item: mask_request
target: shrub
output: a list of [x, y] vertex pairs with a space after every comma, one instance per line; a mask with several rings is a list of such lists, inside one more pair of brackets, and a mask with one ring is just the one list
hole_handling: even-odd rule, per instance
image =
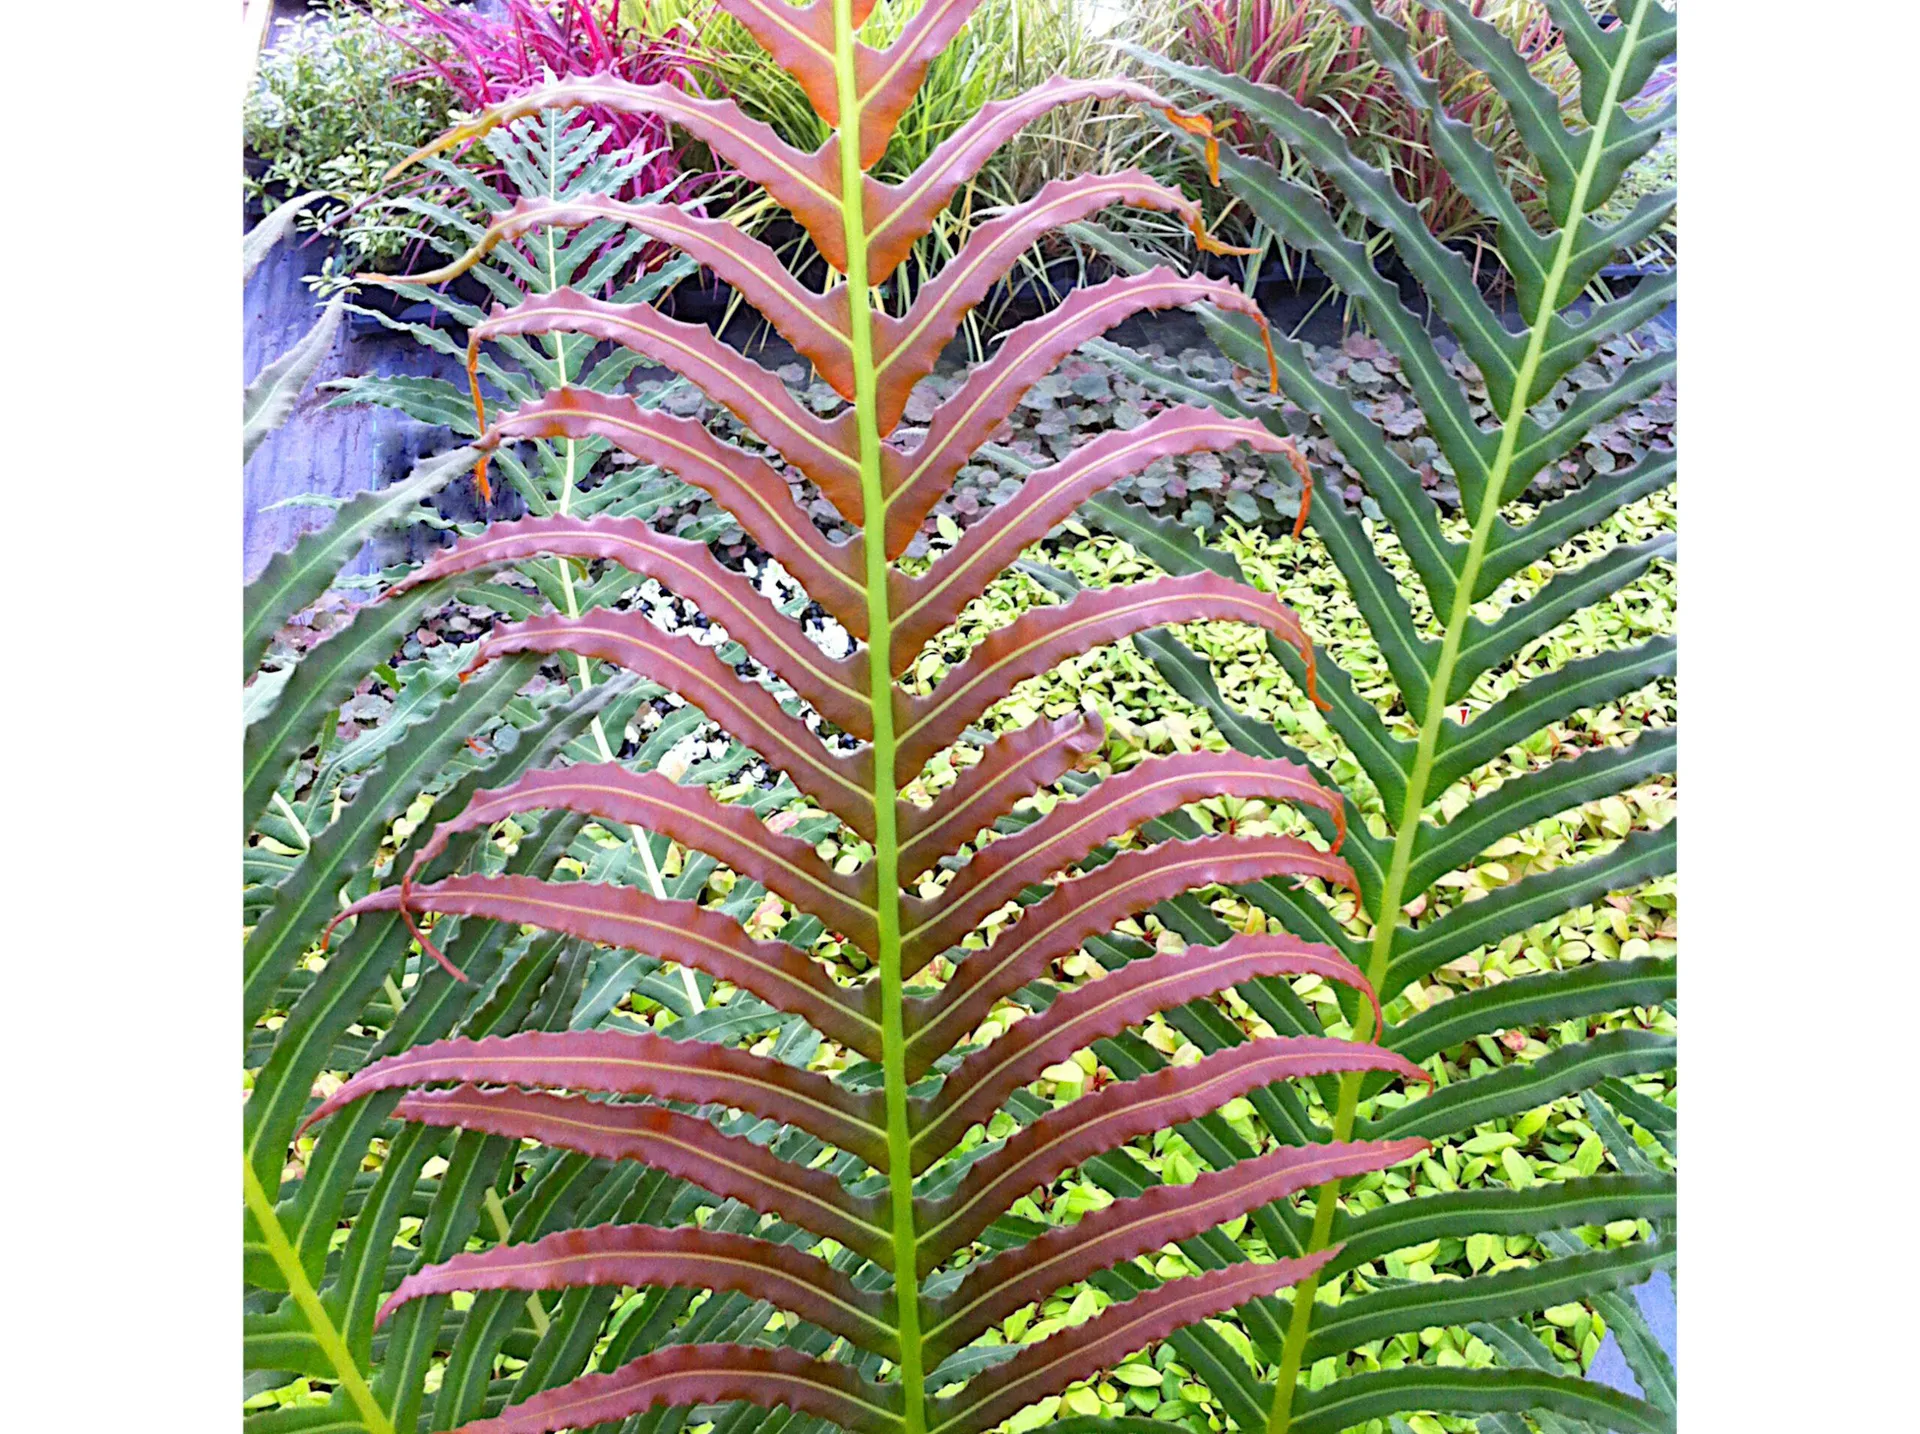
[[383, 0], [371, 9], [347, 0], [325, 0], [316, 13], [279, 28], [273, 50], [262, 57], [244, 110], [243, 143], [260, 165], [244, 179], [248, 199], [263, 200], [319, 191], [333, 202], [307, 212], [301, 222], [307, 233], [323, 229], [338, 236], [342, 252], [329, 274], [391, 267], [403, 256], [411, 236], [390, 226], [371, 205], [385, 191], [385, 174], [396, 163], [445, 128], [452, 112], [453, 95], [437, 80], [396, 89], [393, 78], [411, 64], [410, 51], [381, 24], [402, 12], [402, 0]]

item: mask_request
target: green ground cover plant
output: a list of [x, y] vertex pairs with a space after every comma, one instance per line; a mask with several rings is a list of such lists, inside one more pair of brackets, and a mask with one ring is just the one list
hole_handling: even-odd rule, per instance
[[[1044, 466], [979, 523], [925, 526], [940, 491], [1001, 416], [954, 424], [983, 390], [1023, 391], [1102, 324], [1082, 297], [1014, 335], [905, 449], [885, 441], [941, 344], [908, 350], [869, 289], [902, 241], [872, 242], [880, 191], [861, 172], [893, 97], [855, 66], [854, 7], [742, 4], [768, 37], [810, 14], [845, 129], [838, 204], [806, 212], [849, 284], [802, 301], [746, 241], [656, 205], [619, 206], [562, 188], [497, 215], [481, 241], [514, 306], [471, 324], [468, 354], [506, 401], [475, 424], [477, 444], [354, 506], [267, 572], [249, 595], [249, 691], [249, 1366], [262, 1372], [257, 1429], [529, 1428], [836, 1423], [854, 1429], [1238, 1427], [1496, 1428], [1670, 1425], [1670, 1377], [1616, 1292], [1671, 1259], [1671, 1098], [1670, 669], [1660, 637], [1671, 623], [1669, 462], [1651, 449], [1621, 478], [1522, 503], [1521, 465], [1480, 469], [1427, 359], [1375, 304], [1458, 481], [1443, 507], [1290, 343], [1270, 358], [1286, 397], [1329, 424], [1350, 477], [1328, 472], [1310, 509], [1282, 404], [1105, 346], [1110, 372], [1178, 400]], [[845, 405], [812, 414], [691, 328], [573, 286], [620, 227], [736, 273], [793, 326], [823, 314], [810, 356]], [[405, 512], [483, 454], [523, 492], [531, 517], [475, 531], [292, 661], [274, 640], [373, 524]], [[1098, 489], [1156, 453], [1239, 450], [1272, 454], [1297, 517], [1289, 537], [1222, 521], [1215, 544]], [[776, 469], [675, 414], [581, 382], [599, 342], [675, 365], [811, 479], [850, 542], [830, 544]], [[731, 566], [622, 510], [656, 463], [711, 489], [757, 543]], [[490, 143], [533, 146], [551, 105], [630, 102], [617, 88], [575, 85], [481, 120]], [[1234, 289], [1155, 270], [1093, 290], [1127, 304], [1208, 300], [1250, 319]], [[1083, 196], [985, 227], [958, 265], [1011, 262], [1033, 228], [1107, 196], [1091, 179]], [[1630, 1346], [1644, 1401], [1575, 1378], [1606, 1328]], [[457, 654], [426, 620], [459, 597], [510, 620]], [[372, 674], [390, 707], [338, 748], [337, 712]], [[1215, 324], [1230, 357], [1266, 369], [1261, 329]], [[955, 850], [910, 880], [901, 854], [947, 827]], [[1658, 390], [1657, 351], [1607, 395], [1623, 405]], [[1481, 347], [1496, 408], [1534, 396]], [[1122, 175], [1125, 197], [1189, 213], [1185, 196]], [[774, 151], [767, 182], [795, 195], [801, 156]], [[704, 102], [652, 93], [683, 125], [717, 118]], [[936, 287], [919, 299], [947, 325], [966, 301]], [[1221, 178], [1244, 189], [1262, 176], [1229, 150]], [[1577, 397], [1553, 433], [1608, 416]], [[1539, 289], [1551, 317], [1567, 272]]]

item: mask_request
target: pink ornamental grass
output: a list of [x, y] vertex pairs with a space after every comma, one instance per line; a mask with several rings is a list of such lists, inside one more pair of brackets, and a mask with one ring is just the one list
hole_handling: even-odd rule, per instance
[[[690, 93], [697, 91], [693, 35], [676, 26], [659, 35], [643, 34], [620, 23], [621, 0], [610, 0], [598, 10], [584, 0], [564, 0], [552, 5], [535, 0], [501, 0], [494, 13], [406, 0], [415, 18], [395, 34], [424, 61], [420, 68], [395, 77], [396, 85], [438, 76], [455, 93], [462, 108], [475, 112], [513, 98], [554, 79], [609, 74], [636, 84], [664, 83]], [[568, 112], [569, 127], [591, 124], [609, 129], [608, 150], [623, 156], [650, 156], [618, 197], [627, 198], [667, 191], [689, 179], [666, 126], [656, 118], [590, 108]]]

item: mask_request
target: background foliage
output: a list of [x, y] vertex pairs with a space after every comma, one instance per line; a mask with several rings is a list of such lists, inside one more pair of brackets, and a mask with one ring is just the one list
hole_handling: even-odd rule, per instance
[[[447, 127], [454, 98], [442, 84], [429, 82], [401, 87], [394, 80], [413, 66], [413, 55], [380, 22], [403, 16], [404, 0], [386, 0], [373, 11], [347, 0], [325, 0], [309, 17], [281, 26], [258, 66], [258, 81], [243, 111], [244, 143], [256, 161], [245, 178], [245, 194], [252, 200], [286, 199], [303, 192], [321, 191], [336, 201], [330, 212], [314, 212], [306, 226], [309, 232], [324, 224], [339, 235], [343, 253], [337, 271], [394, 266], [405, 251], [409, 237], [363, 207], [384, 190], [384, 174], [397, 161]], [[354, 212], [351, 220], [334, 221], [342, 209]]]
[[[431, 0], [312, 0], [318, 13], [268, 55], [246, 117], [250, 197], [318, 189], [337, 197], [343, 213], [315, 215], [346, 247], [331, 272], [394, 268], [416, 234], [383, 206], [385, 169], [462, 114], [529, 88], [547, 74], [676, 75], [705, 94], [730, 96], [795, 146], [814, 149], [826, 133], [796, 85], [713, 0], [516, 0], [501, 17]], [[1134, 0], [989, 0], [934, 67], [877, 173], [890, 179], [909, 172], [985, 101], [1019, 94], [1045, 77], [1140, 76], [1140, 67], [1111, 43], [1129, 42], [1280, 88], [1347, 135], [1361, 159], [1384, 170], [1437, 235], [1480, 249], [1489, 238], [1484, 217], [1453, 184], [1427, 137], [1422, 111], [1407, 102], [1331, 0], [1182, 0], [1173, 6]], [[1200, 197], [1225, 238], [1262, 247], [1254, 268], [1298, 273], [1293, 252], [1272, 246], [1244, 206], [1212, 191], [1197, 158], [1117, 101], [1086, 101], [1049, 113], [1001, 149], [917, 251], [896, 295], [900, 301], [950, 256], [969, 223], [1034, 192], [1047, 180], [1135, 165]], [[1420, 5], [1393, 0], [1388, 12], [1410, 26], [1421, 61], [1435, 74], [1447, 112], [1471, 124], [1537, 219], [1541, 177], [1500, 96]], [[1541, 0], [1474, 0], [1472, 9], [1521, 46], [1535, 77], [1568, 106], [1578, 78]], [[1327, 199], [1343, 232], [1389, 250], [1393, 241], [1282, 141], [1229, 116], [1225, 132]], [[1050, 240], [1023, 264], [1024, 277], [1052, 295], [1085, 272], [1085, 250]], [[641, 190], [661, 191], [678, 176], [709, 183], [726, 176], [698, 144], [656, 154]], [[795, 269], [813, 262], [812, 249], [762, 200], [746, 192], [734, 217], [759, 233], [771, 225]], [[1176, 254], [1180, 231], [1155, 216], [1116, 211], [1108, 218], [1148, 252]], [[1671, 142], [1642, 160], [1613, 201], [1615, 208], [1672, 183]], [[1671, 263], [1675, 231], [1669, 222], [1630, 251], [1638, 262]], [[889, 35], [920, 8], [917, 0], [889, 0], [878, 7], [875, 29]], [[624, 148], [661, 137], [629, 119], [611, 141]], [[1005, 311], [1004, 293], [984, 313], [990, 323]], [[1650, 101], [1672, 84], [1670, 74], [1647, 92]]]
[[[697, 62], [681, 29], [670, 24], [645, 30], [621, 23], [619, 0], [592, 6], [580, 0], [513, 0], [500, 12], [430, 0], [310, 0], [312, 14], [280, 27], [244, 109], [244, 140], [251, 159], [244, 190], [254, 202], [312, 191], [327, 200], [302, 216], [303, 228], [338, 240], [314, 285], [322, 294], [347, 287], [357, 271], [391, 272], [417, 264], [424, 240], [458, 233], [435, 212], [450, 211], [469, 221], [480, 216], [457, 185], [436, 184], [432, 173], [394, 181], [388, 171], [447, 128], [455, 118], [530, 89], [552, 75], [614, 73], [633, 81], [692, 86]], [[629, 163], [622, 198], [677, 189], [683, 200], [712, 184], [712, 173], [684, 166], [663, 125], [646, 120], [592, 114], [569, 121], [599, 125], [600, 142]], [[485, 177], [511, 192], [516, 178], [495, 167]], [[415, 198], [431, 202], [433, 211], [413, 206]]]

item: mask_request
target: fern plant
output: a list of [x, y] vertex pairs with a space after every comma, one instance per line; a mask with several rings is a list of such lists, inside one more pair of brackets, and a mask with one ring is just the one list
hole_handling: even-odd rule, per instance
[[[1231, 1382], [1232, 1350], [1203, 1321], [1239, 1307], [1270, 1342], [1284, 1314], [1272, 1297], [1337, 1254], [1282, 1255], [1292, 1192], [1416, 1156], [1424, 1140], [1320, 1141], [1291, 1082], [1352, 1070], [1427, 1080], [1415, 1064], [1367, 1043], [1288, 1033], [1248, 1042], [1205, 998], [1237, 988], [1292, 1031], [1290, 977], [1312, 974], [1372, 996], [1358, 970], [1323, 942], [1221, 931], [1174, 956], [1106, 936], [1125, 917], [1221, 882], [1354, 884], [1337, 798], [1297, 763], [1228, 753], [1165, 757], [1091, 787], [1069, 773], [1101, 736], [1091, 720], [1041, 724], [1004, 738], [930, 807], [901, 793], [1020, 679], [1085, 649], [1170, 621], [1245, 620], [1291, 644], [1310, 692], [1314, 660], [1295, 616], [1270, 596], [1207, 572], [1091, 593], [1021, 617], [924, 692], [901, 681], [918, 653], [1021, 550], [1108, 481], [1161, 455], [1233, 448], [1294, 456], [1263, 424], [1184, 406], [1072, 453], [918, 575], [898, 561], [949, 480], [1026, 389], [1081, 341], [1144, 309], [1209, 302], [1258, 316], [1230, 285], [1160, 271], [1095, 287], [1013, 334], [912, 444], [888, 441], [913, 387], [990, 284], [1038, 234], [1120, 202], [1172, 212], [1207, 242], [1193, 201], [1135, 172], [1062, 181], [977, 232], [902, 318], [881, 312], [875, 291], [995, 144], [1037, 113], [1091, 96], [1165, 105], [1136, 83], [1058, 81], [982, 111], [908, 180], [884, 186], [867, 175], [930, 60], [966, 18], [966, 3], [927, 5], [884, 52], [857, 42], [868, 3], [729, 0], [729, 8], [796, 77], [836, 134], [819, 153], [798, 154], [725, 102], [611, 80], [565, 81], [480, 116], [439, 148], [550, 109], [586, 105], [657, 114], [705, 141], [791, 211], [844, 278], [822, 294], [800, 290], [755, 240], [681, 209], [576, 197], [523, 199], [495, 220], [468, 262], [533, 231], [610, 221], [680, 248], [742, 290], [848, 402], [823, 418], [701, 329], [569, 287], [529, 294], [470, 330], [475, 398], [484, 346], [542, 334], [603, 340], [675, 368], [819, 487], [858, 535], [835, 547], [792, 502], [777, 468], [630, 397], [566, 384], [485, 423], [482, 453], [524, 440], [604, 441], [710, 491], [805, 590], [827, 622], [793, 623], [695, 544], [627, 518], [556, 511], [493, 526], [437, 556], [293, 670], [279, 701], [302, 700], [250, 753], [249, 820], [265, 805], [328, 681], [474, 573], [534, 557], [609, 561], [690, 601], [782, 685], [786, 701], [715, 648], [664, 632], [642, 612], [562, 608], [509, 623], [480, 642], [456, 697], [382, 769], [387, 790], [460, 745], [463, 719], [519, 689], [544, 656], [607, 662], [663, 683], [785, 773], [840, 834], [838, 862], [823, 860], [819, 828], [778, 830], [755, 810], [608, 754], [580, 761], [578, 736], [605, 684], [566, 700], [550, 727], [442, 798], [451, 818], [404, 841], [392, 883], [353, 902], [311, 985], [333, 991], [332, 1020], [412, 960], [371, 1061], [304, 1120], [321, 1131], [294, 1194], [273, 1200], [290, 1121], [329, 1053], [311, 996], [297, 996], [249, 1102], [248, 1205], [263, 1309], [252, 1332], [284, 1367], [331, 1374], [336, 1406], [267, 1417], [267, 1427], [413, 1427], [453, 1291], [469, 1291], [434, 1397], [434, 1424], [541, 1431], [737, 1401], [870, 1431], [976, 1431], [1170, 1333], [1195, 1364]], [[729, 1045], [725, 1024], [681, 1021], [667, 1035], [602, 1029], [564, 1011], [572, 973], [531, 990], [527, 944], [582, 962], [603, 947], [672, 962], [751, 994], [746, 1030], [777, 1035], [764, 1053]], [[554, 854], [587, 817], [666, 835], [779, 897], [773, 940], [680, 889], [551, 876]], [[1112, 840], [1220, 793], [1300, 806], [1322, 839], [1229, 833], [1116, 852]], [[1090, 1277], [1117, 1302], [1074, 1333], [1006, 1354], [978, 1337], [1020, 1305]], [[284, 998], [327, 880], [319, 874], [298, 914], [268, 906], [249, 954], [248, 1019]], [[1072, 1167], [1099, 1171], [1122, 1198], [1069, 1230], [1043, 1233], [1007, 1212], [1024, 1192]], [[1160, 1185], [1123, 1146], [1178, 1123], [1219, 1168], [1186, 1186]], [[1092, 1043], [1118, 1079], [1056, 1110], [1022, 1093], [1041, 1069]], [[1128, 1028], [1161, 1010], [1190, 1011], [1213, 1055], [1172, 1067]], [[412, 1249], [393, 1245], [426, 1161], [458, 1129]], [[1293, 1141], [1257, 1151], [1213, 1112], [1243, 1095]], [[552, 1152], [507, 1206], [497, 1183], [527, 1138]], [[981, 1047], [973, 1040], [989, 1011], [1015, 992], [1038, 1013]], [[1277, 1259], [1252, 1259], [1216, 1227], [1251, 1210]], [[1162, 1282], [1132, 1261], [1177, 1241], [1199, 1273]], [[1063, 778], [1078, 795], [1026, 824], [1008, 816], [1022, 798]], [[1073, 988], [1048, 979], [1084, 943], [1111, 972]], [[485, 833], [548, 815], [503, 868]], [[650, 1291], [602, 1341], [601, 1321], [625, 1287]], [[494, 1358], [509, 1347], [526, 1361], [508, 1389], [491, 1386]], [[985, 945], [969, 935], [1018, 902], [1020, 916]], [[484, 1210], [504, 1244], [463, 1252]], [[1005, 1106], [1020, 1129], [984, 1143], [978, 1130]], [[290, 611], [300, 585], [283, 572], [266, 611]], [[823, 1041], [843, 1053], [833, 1076], [808, 1068]], [[364, 838], [392, 814], [376, 803], [350, 823]], [[375, 1137], [384, 1142], [370, 1185], [353, 1173]], [[478, 1006], [458, 999], [461, 978], [486, 975]], [[330, 1253], [326, 1233], [350, 1212], [347, 1245]]]
[[[1233, 315], [1201, 315], [1217, 343], [1242, 364], [1273, 351], [1281, 390], [1325, 425], [1413, 569], [1398, 580], [1334, 480], [1326, 480], [1312, 521], [1386, 660], [1412, 740], [1398, 735], [1330, 662], [1320, 668], [1330, 723], [1385, 805], [1385, 826], [1373, 830], [1350, 808], [1347, 846], [1371, 935], [1356, 941], [1294, 892], [1271, 890], [1263, 906], [1355, 962], [1393, 1020], [1381, 1026], [1378, 1007], [1354, 1010], [1356, 1035], [1418, 1062], [1448, 1045], [1523, 1026], [1674, 1003], [1675, 963], [1650, 956], [1522, 978], [1420, 1009], [1401, 998], [1443, 965], [1598, 898], [1674, 870], [1675, 826], [1633, 834], [1603, 854], [1442, 911], [1435, 883], [1511, 833], [1674, 768], [1673, 730], [1553, 763], [1477, 796], [1474, 773], [1549, 725], [1673, 675], [1676, 650], [1667, 637], [1578, 661], [1493, 698], [1491, 680], [1535, 639], [1673, 556], [1671, 535], [1617, 547], [1515, 603], [1509, 581], [1621, 508], [1674, 482], [1670, 450], [1538, 507], [1523, 523], [1512, 506], [1533, 477], [1593, 429], [1673, 378], [1673, 350], [1658, 347], [1545, 423], [1534, 415], [1551, 388], [1608, 341], [1635, 332], [1672, 302], [1674, 275], [1646, 279], [1629, 295], [1574, 308], [1603, 265], [1669, 219], [1673, 194], [1651, 194], [1612, 222], [1598, 219], [1627, 168], [1672, 126], [1671, 101], [1636, 116], [1629, 106], [1674, 47], [1674, 15], [1654, 0], [1634, 0], [1603, 25], [1577, 0], [1546, 0], [1580, 72], [1579, 115], [1569, 117], [1500, 33], [1459, 0], [1431, 0], [1455, 46], [1488, 76], [1546, 177], [1551, 229], [1531, 227], [1482, 142], [1446, 113], [1404, 30], [1364, 0], [1334, 0], [1429, 126], [1436, 152], [1491, 224], [1527, 324], [1511, 332], [1482, 297], [1467, 265], [1330, 125], [1278, 90], [1137, 51], [1140, 59], [1261, 125], [1391, 237], [1438, 317], [1484, 376], [1494, 411], [1487, 423], [1448, 374], [1431, 336], [1360, 247], [1340, 234], [1320, 195], [1246, 152], [1220, 154], [1221, 181], [1276, 236], [1311, 255], [1403, 365], [1460, 490], [1459, 516], [1445, 519], [1383, 430], [1315, 370], [1299, 344], [1273, 344]], [[1595, 1036], [1395, 1108], [1368, 1107], [1382, 1083], [1358, 1072], [1329, 1087], [1333, 1139], [1451, 1136], [1577, 1094], [1621, 1173], [1499, 1193], [1459, 1192], [1357, 1216], [1342, 1207], [1337, 1180], [1316, 1192], [1292, 1253], [1310, 1259], [1338, 1242], [1345, 1251], [1305, 1278], [1294, 1299], [1266, 1410], [1269, 1429], [1334, 1429], [1406, 1410], [1491, 1411], [1479, 1428], [1520, 1430], [1510, 1411], [1533, 1410], [1543, 1430], [1580, 1418], [1609, 1428], [1669, 1428], [1674, 1412], [1673, 1368], [1622, 1289], [1674, 1263], [1673, 1181], [1619, 1125], [1622, 1114], [1671, 1146], [1672, 1114], [1622, 1079], [1673, 1068], [1673, 1040], [1648, 1029]], [[1527, 1268], [1322, 1302], [1317, 1286], [1375, 1252], [1468, 1232], [1537, 1235], [1555, 1259]], [[1511, 1316], [1582, 1298], [1605, 1312], [1646, 1398], [1598, 1409]], [[1387, 1332], [1468, 1324], [1496, 1350], [1505, 1369], [1414, 1368], [1359, 1375], [1307, 1391], [1296, 1382], [1305, 1366]], [[1292, 756], [1284, 735], [1233, 712], [1194, 653], [1159, 633], [1138, 640], [1176, 690], [1208, 709], [1237, 750]], [[1174, 573], [1220, 571], [1233, 561], [1135, 509], [1101, 498], [1089, 515]], [[1288, 430], [1278, 410], [1096, 341], [1100, 355], [1171, 396]], [[1656, 1238], [1593, 1251], [1570, 1228], [1611, 1219], [1650, 1220]], [[1469, 799], [1440, 822], [1440, 801], [1466, 780]], [[1100, 247], [1130, 269], [1141, 262], [1109, 238]], [[1305, 665], [1272, 644], [1291, 670]]]
[[[614, 573], [577, 592], [573, 567], [561, 562], [521, 564], [514, 575], [525, 587], [496, 583], [465, 585], [365, 609], [310, 663], [274, 665], [250, 686], [244, 802], [249, 823], [270, 811], [278, 856], [256, 847], [253, 870], [264, 878], [251, 899], [288, 908], [278, 884], [407, 729], [427, 723], [458, 684], [453, 649], [391, 671], [397, 708], [381, 726], [336, 751], [324, 730], [312, 773], [288, 768], [323, 722], [436, 603], [453, 597], [512, 616], [540, 611], [546, 603], [574, 613], [610, 602], [631, 585], [631, 576]], [[468, 469], [473, 455], [465, 451], [425, 461], [408, 482], [351, 501], [330, 528], [276, 559], [247, 592], [244, 671], [255, 672], [281, 623], [320, 595], [367, 536], [380, 526], [420, 515], [418, 504]], [[651, 272], [632, 272], [647, 240], [608, 223], [570, 234], [541, 233], [521, 248], [503, 247], [477, 277], [494, 293], [516, 297], [572, 283], [626, 303], [664, 294], [690, 267], [678, 261]], [[691, 490], [655, 469], [633, 469], [584, 489], [604, 444], [565, 440], [502, 456], [500, 466], [525, 509], [650, 518]], [[491, 153], [517, 187], [556, 200], [575, 193], [601, 193], [626, 181], [646, 157], [602, 155], [603, 132], [591, 126], [570, 129], [550, 114], [489, 136]], [[592, 362], [592, 342], [564, 334], [548, 340], [515, 340], [504, 348], [515, 367], [485, 361], [482, 372], [498, 391], [529, 402], [563, 385], [616, 392], [638, 360], [623, 353]], [[475, 434], [471, 406], [455, 386], [431, 377], [373, 375], [343, 381], [344, 402], [381, 402], [467, 437]], [[314, 930], [305, 916], [281, 934], [270, 924], [252, 938], [249, 972], [281, 973]], [[426, 242], [441, 245], [484, 233], [462, 216], [427, 199], [404, 200], [431, 223]], [[438, 176], [488, 214], [502, 212], [514, 202], [472, 172], [441, 163]], [[480, 311], [435, 288], [397, 282], [393, 286], [463, 326], [480, 320]], [[443, 328], [378, 317], [429, 347], [463, 353]], [[604, 746], [605, 723], [595, 721], [596, 740]], [[267, 953], [266, 940], [294, 942]]]

